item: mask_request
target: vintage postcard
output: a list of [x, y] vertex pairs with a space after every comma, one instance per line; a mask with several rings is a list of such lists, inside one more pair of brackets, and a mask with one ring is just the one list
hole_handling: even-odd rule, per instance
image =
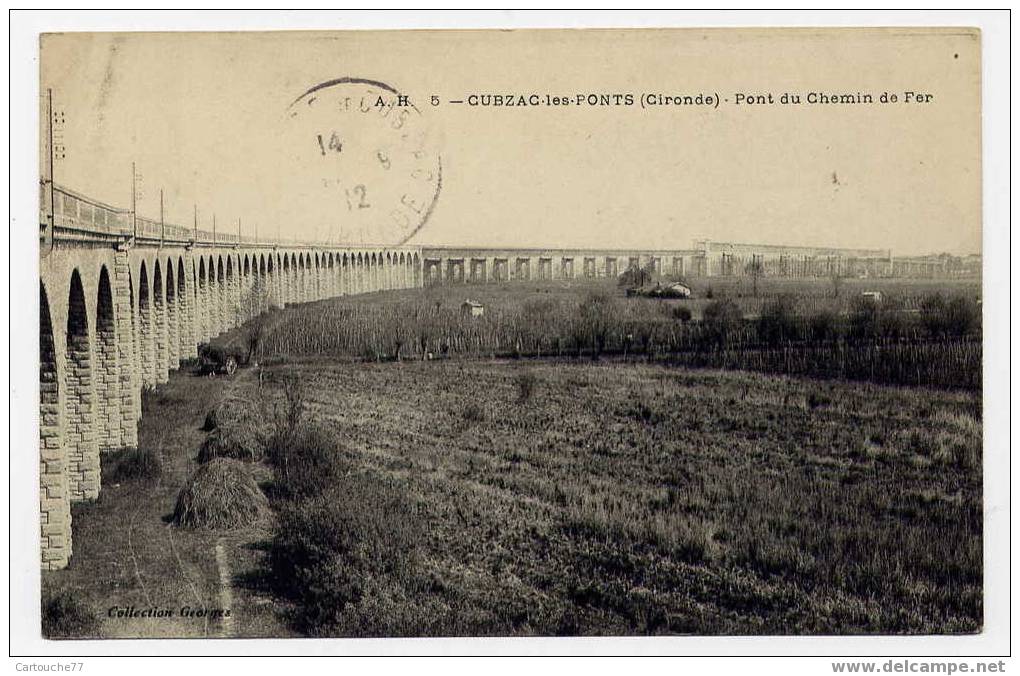
[[48, 639], [179, 638], [958, 635], [985, 629], [982, 354], [982, 34], [976, 27], [823, 28], [45, 33], [39, 40], [39, 501], [40, 633]]

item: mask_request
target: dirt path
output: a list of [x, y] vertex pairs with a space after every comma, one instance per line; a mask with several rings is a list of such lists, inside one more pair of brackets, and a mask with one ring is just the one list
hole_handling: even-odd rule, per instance
[[[201, 429], [207, 412], [223, 397], [250, 387], [255, 370], [244, 370], [229, 378], [206, 378], [175, 371], [167, 383], [144, 395], [142, 420], [139, 425], [139, 446], [159, 453], [163, 470], [157, 481], [115, 481], [113, 471], [116, 464], [111, 455], [104, 455], [102, 493], [95, 503], [76, 505], [73, 510], [74, 553], [69, 568], [42, 575], [43, 599], [67, 590], [89, 605], [101, 623], [101, 637], [132, 638], [285, 635], [288, 630], [280, 627], [273, 608], [236, 583], [236, 578], [258, 565], [261, 554], [255, 545], [267, 537], [265, 531], [223, 534], [178, 529], [168, 524], [180, 488], [198, 466], [195, 457], [206, 434]], [[230, 617], [217, 617], [215, 610], [231, 609]]]

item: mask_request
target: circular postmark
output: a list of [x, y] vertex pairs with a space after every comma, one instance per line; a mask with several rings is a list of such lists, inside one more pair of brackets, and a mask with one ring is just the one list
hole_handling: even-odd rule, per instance
[[344, 77], [317, 84], [293, 101], [287, 109], [287, 152], [293, 162], [288, 178], [300, 182], [298, 193], [302, 201], [301, 218], [314, 219], [313, 227], [328, 240], [346, 244], [402, 245], [427, 223], [442, 188], [442, 164], [432, 132], [414, 102], [386, 83], [363, 78]]

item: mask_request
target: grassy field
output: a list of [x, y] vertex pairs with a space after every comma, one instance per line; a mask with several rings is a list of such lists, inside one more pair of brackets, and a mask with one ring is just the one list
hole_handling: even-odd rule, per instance
[[[308, 630], [294, 620], [302, 610], [274, 591], [272, 554], [281, 533], [274, 520], [231, 532], [193, 531], [168, 525], [177, 494], [196, 467], [206, 413], [226, 398], [254, 398], [262, 374], [271, 398], [291, 376], [304, 392], [305, 426], [324, 425], [347, 464], [339, 491], [356, 475], [376, 478], [408, 500], [395, 523], [369, 499], [344, 501], [339, 514], [377, 531], [371, 537], [415, 543], [413, 581], [402, 594], [378, 596], [342, 612], [347, 622], [316, 627], [316, 634], [502, 635], [955, 633], [980, 631], [982, 624], [981, 392], [899, 387], [603, 359], [467, 359], [360, 361], [326, 355], [276, 353], [259, 368], [242, 369], [231, 377], [203, 378], [180, 372], [145, 398], [139, 445], [161, 457], [162, 473], [152, 481], [118, 479], [119, 456], [105, 457], [101, 499], [74, 508], [74, 557], [68, 570], [43, 574], [43, 600], [71, 592], [98, 618], [97, 636], [294, 636]], [[586, 285], [552, 284], [507, 292], [495, 286], [427, 290], [427, 301], [454, 304], [466, 295], [499, 307], [550, 297], [567, 308], [592, 289]], [[367, 307], [421, 303], [421, 294], [397, 292], [299, 306], [269, 316], [279, 330], [300, 315], [334, 302]], [[180, 617], [152, 619], [110, 617], [109, 608], [231, 607], [231, 618]], [[274, 493], [274, 467], [254, 462], [250, 469], [268, 494]], [[396, 588], [384, 566], [371, 572], [370, 589]], [[371, 497], [372, 483], [348, 484]], [[239, 341], [244, 331], [234, 331], [223, 342]], [[337, 584], [359, 574], [347, 569]]]
[[[979, 402], [971, 395], [836, 384], [753, 375], [635, 366], [450, 362], [389, 365], [292, 367], [308, 385], [315, 418], [330, 421], [359, 464], [403, 481], [416, 498], [427, 559], [452, 630], [473, 633], [910, 633], [975, 631], [982, 625], [981, 470]], [[522, 368], [535, 375], [534, 395], [521, 403], [515, 378]]]

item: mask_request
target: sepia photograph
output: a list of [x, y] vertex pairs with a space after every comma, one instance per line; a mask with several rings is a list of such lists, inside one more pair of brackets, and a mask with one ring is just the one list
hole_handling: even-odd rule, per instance
[[312, 30], [42, 31], [36, 42], [38, 133], [38, 280], [11, 292], [38, 301], [38, 496], [17, 518], [36, 529], [39, 623], [27, 631], [58, 647], [87, 639], [289, 639], [282, 650], [301, 652], [301, 639], [585, 637], [970, 637], [986, 631], [986, 476], [1009, 471], [986, 463], [981, 28], [919, 24], [910, 26]]

